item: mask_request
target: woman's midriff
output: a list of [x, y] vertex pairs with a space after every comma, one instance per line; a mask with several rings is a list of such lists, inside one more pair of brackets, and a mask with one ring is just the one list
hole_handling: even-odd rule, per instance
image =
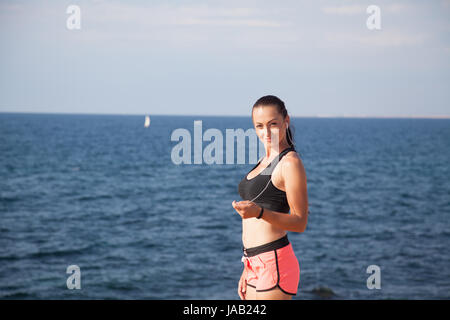
[[276, 240], [281, 238], [286, 235], [286, 231], [275, 227], [269, 223], [263, 220], [251, 218], [249, 219], [242, 219], [242, 225], [243, 229], [242, 238], [243, 246], [246, 248], [250, 248], [265, 244]]

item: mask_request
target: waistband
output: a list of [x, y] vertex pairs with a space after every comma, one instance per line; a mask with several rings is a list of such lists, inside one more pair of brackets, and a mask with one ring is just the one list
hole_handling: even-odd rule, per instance
[[262, 253], [271, 251], [282, 248], [286, 246], [290, 243], [286, 234], [285, 236], [279, 239], [269, 243], [254, 247], [250, 248], [247, 248], [243, 247], [244, 256], [247, 257], [251, 257]]

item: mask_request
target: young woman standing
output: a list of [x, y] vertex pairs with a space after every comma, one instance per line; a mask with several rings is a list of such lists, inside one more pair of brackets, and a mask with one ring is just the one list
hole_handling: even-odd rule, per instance
[[297, 292], [300, 276], [300, 267], [291, 244], [288, 239], [286, 231], [305, 232], [309, 212], [308, 207], [307, 184], [306, 174], [301, 160], [295, 150], [291, 131], [289, 127], [290, 120], [283, 101], [276, 97], [268, 95], [257, 100], [252, 109], [252, 120], [258, 137], [264, 144], [266, 155], [242, 180], [239, 185], [239, 194], [244, 201], [233, 201], [232, 205], [242, 218], [243, 231], [242, 238], [244, 249], [243, 263], [244, 269], [238, 285], [238, 292], [241, 299], [287, 299], [291, 299]]

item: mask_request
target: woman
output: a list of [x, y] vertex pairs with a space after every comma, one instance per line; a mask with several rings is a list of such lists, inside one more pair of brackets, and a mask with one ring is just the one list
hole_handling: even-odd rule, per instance
[[242, 239], [244, 247], [244, 254], [242, 258], [244, 269], [238, 285], [238, 292], [241, 299], [251, 300], [256, 299], [291, 299], [297, 292], [300, 275], [299, 263], [289, 242], [286, 231], [305, 232], [308, 214], [307, 181], [304, 167], [294, 148], [291, 131], [289, 127], [290, 120], [283, 101], [276, 97], [271, 95], [260, 98], [254, 105], [252, 111], [252, 118], [258, 138], [264, 143], [266, 155], [243, 179], [239, 185], [239, 194], [245, 200], [239, 202], [233, 201], [232, 205], [242, 218], [243, 230]]

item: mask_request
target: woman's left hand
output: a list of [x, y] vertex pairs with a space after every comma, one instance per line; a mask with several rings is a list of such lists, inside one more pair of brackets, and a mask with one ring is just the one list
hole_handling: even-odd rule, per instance
[[258, 217], [259, 213], [260, 213], [261, 207], [250, 201], [238, 201], [240, 202], [233, 201], [232, 204], [233, 208], [238, 212], [242, 219], [245, 219]]

